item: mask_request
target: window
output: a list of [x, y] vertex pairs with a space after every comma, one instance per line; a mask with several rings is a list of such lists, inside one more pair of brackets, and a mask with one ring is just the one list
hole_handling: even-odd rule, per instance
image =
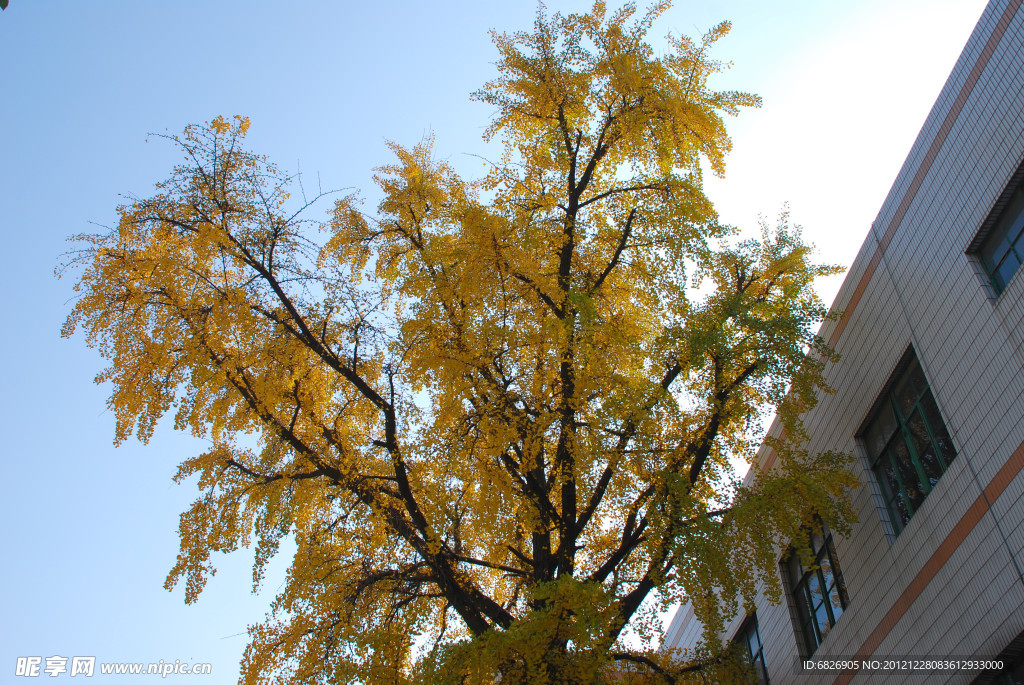
[[1024, 260], [1024, 163], [1010, 180], [1008, 186], [996, 203], [967, 252], [976, 258], [984, 270], [996, 296], [1003, 292]]
[[860, 435], [871, 460], [871, 467], [880, 486], [894, 531], [898, 534], [922, 504], [956, 456], [951, 440], [917, 358], [911, 349], [904, 358], [873, 411]]
[[756, 614], [753, 614], [746, 619], [735, 637], [735, 642], [744, 646], [750, 661], [754, 668], [757, 685], [765, 685], [769, 684], [763, 651]]
[[997, 685], [1020, 685], [1024, 684], [1024, 661], [1018, 659], [1017, 661], [1007, 666], [1003, 670], [999, 672], [995, 679], [991, 682]]
[[1022, 632], [1005, 647], [1001, 653], [992, 660], [1004, 667], [1000, 669], [984, 670], [972, 681], [970, 685], [1024, 685], [1024, 632]]
[[791, 548], [785, 563], [792, 593], [794, 616], [797, 626], [797, 631], [802, 638], [806, 656], [812, 655], [850, 603], [830, 532], [824, 524], [820, 522], [820, 530], [808, 530], [808, 544], [813, 556], [812, 566], [805, 566], [796, 550]]

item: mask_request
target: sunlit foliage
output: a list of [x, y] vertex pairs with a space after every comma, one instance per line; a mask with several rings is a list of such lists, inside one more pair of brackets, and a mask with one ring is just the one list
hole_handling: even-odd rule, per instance
[[[777, 554], [815, 514], [842, 532], [850, 516], [845, 456], [804, 453], [799, 414], [813, 405], [832, 354], [814, 332], [826, 313], [811, 283], [836, 269], [815, 265], [799, 233], [783, 218], [757, 240], [740, 240], [719, 222], [702, 189], [702, 165], [721, 174], [730, 144], [721, 118], [758, 103], [749, 93], [710, 91], [707, 79], [724, 67], [708, 50], [730, 27], [723, 23], [698, 41], [672, 39], [667, 54], [655, 55], [646, 35], [667, 2], [636, 19], [631, 7], [608, 14], [601, 2], [585, 15], [540, 15], [532, 33], [496, 34], [498, 76], [474, 95], [497, 110], [488, 135], [504, 143], [503, 154], [484, 178], [470, 182], [433, 157], [429, 140], [411, 148], [391, 145], [396, 160], [374, 176], [383, 197], [376, 214], [365, 213], [356, 196], [339, 199], [324, 225], [308, 221], [290, 197], [294, 180], [242, 146], [249, 120], [219, 118], [172, 138], [186, 157], [152, 197], [127, 201], [110, 233], [79, 237], [77, 301], [63, 333], [80, 330], [110, 363], [97, 380], [109, 384], [118, 442], [134, 435], [146, 442], [164, 414], [212, 446], [181, 464], [178, 480], [197, 480], [201, 495], [180, 520], [181, 551], [166, 583], [194, 602], [214, 568], [213, 553], [255, 546], [255, 581], [286, 537], [297, 544], [285, 584], [265, 622], [251, 629], [241, 677], [246, 683], [570, 683], [667, 682], [742, 677], [742, 668], [716, 635], [761, 582], [777, 600]], [[656, 651], [661, 609], [688, 600], [708, 629], [706, 649], [695, 655]], [[731, 464], [753, 460], [761, 417], [777, 408], [787, 439], [773, 442], [778, 466], [741, 486]]]

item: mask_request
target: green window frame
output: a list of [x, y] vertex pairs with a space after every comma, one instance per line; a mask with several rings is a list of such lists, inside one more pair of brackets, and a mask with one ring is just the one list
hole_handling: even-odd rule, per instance
[[790, 549], [784, 561], [791, 588], [797, 631], [803, 640], [806, 656], [812, 655], [833, 627], [849, 605], [849, 598], [830, 531], [824, 523], [819, 522], [820, 528], [807, 530], [808, 538], [806, 542], [813, 556], [811, 565], [805, 565], [795, 547]]
[[973, 257], [981, 265], [996, 298], [1004, 291], [1024, 261], [1024, 162], [1012, 176], [1006, 188], [997, 200], [968, 249], [967, 254]]
[[872, 470], [880, 487], [894, 533], [899, 535], [957, 456], [953, 444], [917, 357], [911, 348], [891, 379], [859, 436], [869, 455]]
[[988, 275], [992, 286], [997, 295], [1004, 291], [1024, 260], [1024, 188], [1018, 187], [1013, 194], [1011, 200], [995, 225], [978, 250], [977, 254]]
[[767, 671], [756, 613], [747, 617], [733, 640], [744, 646], [748, 658], [754, 669], [757, 685], [770, 685]]

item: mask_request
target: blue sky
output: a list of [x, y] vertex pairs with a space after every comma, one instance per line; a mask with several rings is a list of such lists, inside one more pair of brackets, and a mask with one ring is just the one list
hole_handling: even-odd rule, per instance
[[[390, 161], [384, 140], [410, 145], [433, 131], [436, 151], [469, 175], [477, 171], [490, 111], [467, 96], [494, 73], [489, 30], [529, 29], [537, 8], [532, 2], [295, 2], [184, 0], [172, 3], [102, 0], [89, 2], [13, 0], [0, 17], [0, 229], [3, 239], [0, 356], [5, 362], [0, 406], [6, 491], [0, 502], [0, 681], [13, 681], [17, 656], [96, 656], [99, 662], [212, 662], [214, 683], [235, 680], [247, 625], [260, 620], [282, 577], [271, 573], [261, 596], [251, 596], [251, 554], [227, 556], [197, 605], [185, 606], [181, 588], [169, 593], [161, 587], [177, 551], [176, 521], [196, 492], [170, 482], [178, 462], [198, 451], [200, 443], [165, 427], [147, 446], [131, 441], [113, 448], [113, 418], [105, 408], [107, 390], [91, 382], [103, 361], [78, 338], [63, 341], [58, 334], [70, 307], [72, 281], [52, 275], [69, 236], [112, 221], [121, 194], [147, 195], [178, 160], [174, 147], [146, 133], [178, 133], [186, 124], [237, 113], [251, 117], [250, 145], [288, 169], [302, 168], [308, 187], [365, 189], [369, 199], [372, 168]], [[761, 93], [765, 106], [732, 122], [735, 146], [724, 180], [709, 180], [708, 190], [726, 222], [751, 227], [759, 213], [774, 215], [785, 200], [828, 262], [850, 263], [944, 81], [984, 6], [981, 0], [862, 0], [852, 3], [693, 0], [670, 10], [653, 33], [699, 34], [725, 18], [735, 29], [717, 47], [717, 56], [735, 63], [717, 86]], [[549, 10], [582, 10], [586, 3], [549, 0]], [[130, 676], [96, 676], [90, 682], [125, 682]], [[838, 283], [827, 283], [822, 290], [831, 297]]]

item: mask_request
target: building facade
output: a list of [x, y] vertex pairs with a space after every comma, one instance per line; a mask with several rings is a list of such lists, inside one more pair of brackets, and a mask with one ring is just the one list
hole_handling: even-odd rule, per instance
[[[1024, 274], [1024, 126], [1024, 13], [1020, 0], [993, 0], [985, 11], [925, 123], [834, 303], [845, 317], [822, 327], [822, 335], [843, 357], [826, 372], [836, 394], [824, 397], [805, 418], [810, 451], [842, 450], [852, 455], [861, 486], [853, 493], [860, 518], [847, 538], [832, 534], [825, 526], [810, 539], [817, 563], [806, 567], [780, 550], [778, 568], [785, 601], [774, 606], [759, 596], [754, 614], [737, 616], [721, 638], [745, 643], [764, 678], [773, 683], [1024, 682], [1024, 556]], [[677, 612], [666, 633], [666, 646], [689, 647], [700, 638], [701, 627], [685, 604]], [[910, 661], [987, 660], [1002, 659], [1003, 673], [962, 664], [909, 670]], [[860, 669], [828, 670], [801, 665], [812, 658], [817, 665], [830, 660], [856, 660]], [[772, 468], [773, 454], [763, 449], [758, 458], [763, 468]]]

